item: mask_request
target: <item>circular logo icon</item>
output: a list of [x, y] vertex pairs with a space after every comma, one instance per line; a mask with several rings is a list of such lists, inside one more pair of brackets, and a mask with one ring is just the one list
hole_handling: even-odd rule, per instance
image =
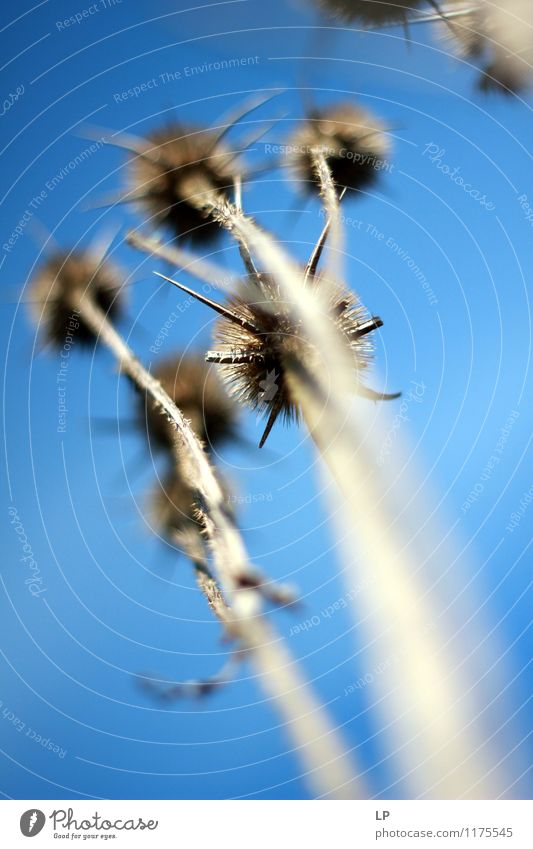
[[23, 835], [27, 837], [33, 837], [40, 833], [44, 826], [46, 821], [45, 813], [37, 809], [29, 809], [20, 817], [20, 829]]

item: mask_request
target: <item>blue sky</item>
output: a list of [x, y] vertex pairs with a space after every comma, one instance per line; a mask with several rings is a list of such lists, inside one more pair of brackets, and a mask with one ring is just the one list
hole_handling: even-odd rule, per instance
[[[408, 46], [400, 29], [368, 34], [339, 27], [321, 28], [309, 3], [246, 0], [178, 10], [170, 1], [132, 2], [85, 5], [51, 1], [2, 9], [3, 96], [20, 92], [2, 116], [2, 322], [4, 449], [8, 475], [3, 483], [1, 689], [1, 792], [15, 798], [307, 798], [308, 791], [273, 710], [264, 700], [247, 665], [236, 682], [204, 702], [154, 703], [136, 687], [134, 676], [144, 671], [184, 680], [215, 672], [227, 654], [185, 562], [150, 533], [142, 516], [156, 472], [140, 435], [129, 427], [134, 399], [105, 351], [70, 358], [66, 433], [58, 434], [57, 355], [41, 350], [20, 293], [41, 257], [40, 239], [49, 232], [61, 246], [88, 245], [99, 233], [117, 233], [110, 254], [134, 280], [122, 330], [145, 363], [156, 361], [150, 347], [172, 310], [180, 314], [161, 352], [208, 348], [213, 316], [153, 279], [152, 270], [166, 267], [123, 244], [125, 230], [141, 222], [132, 208], [95, 208], [98, 199], [125, 186], [124, 156], [106, 145], [52, 185], [71, 160], [90, 146], [84, 128], [89, 124], [141, 134], [172, 118], [208, 126], [252, 92], [285, 89], [233, 132], [233, 141], [276, 118], [276, 124], [248, 156], [258, 166], [265, 156], [264, 143], [282, 143], [303, 113], [301, 86], [318, 105], [354, 98], [385, 120], [395, 149], [378, 185], [346, 204], [346, 278], [369, 309], [384, 318], [376, 349], [376, 379], [390, 391], [424, 383], [423, 403], [410, 405], [408, 431], [420, 467], [430, 471], [431, 487], [442, 496], [442, 514], [470, 547], [461, 579], [482, 603], [485, 620], [498, 643], [506, 725], [502, 731], [513, 796], [532, 794], [527, 737], [531, 730], [530, 544], [531, 452], [531, 314], [529, 301], [532, 231], [531, 99], [478, 95], [475, 69], [446, 54], [427, 29], [413, 28]], [[343, 608], [328, 618], [320, 613], [345, 594], [332, 534], [318, 492], [311, 445], [296, 427], [277, 426], [263, 455], [254, 448], [223, 448], [219, 461], [244, 498], [240, 523], [254, 561], [270, 575], [296, 583], [305, 602], [304, 613], [272, 615], [364, 766], [372, 794], [390, 796], [404, 792], [381, 740], [371, 685], [345, 696], [345, 688], [369, 671], [364, 655], [354, 656], [360, 631]], [[262, 174], [244, 193], [245, 205], [300, 257], [306, 257], [322, 226], [318, 203], [304, 204], [282, 170]], [[11, 511], [15, 510], [39, 568], [44, 592], [32, 598]], [[239, 271], [235, 249], [222, 237], [211, 258]], [[261, 433], [254, 417], [243, 413], [243, 431], [253, 446]], [[290, 636], [295, 624], [319, 614], [321, 625]], [[9, 250], [5, 245], [29, 209], [29, 222]], [[246, 62], [220, 71], [208, 66], [231, 58]], [[485, 473], [498, 443], [500, 463]], [[130, 88], [145, 85], [139, 96], [123, 96]], [[68, 26], [63, 22], [78, 11], [83, 17]], [[112, 420], [106, 432], [96, 423], [103, 418]]]

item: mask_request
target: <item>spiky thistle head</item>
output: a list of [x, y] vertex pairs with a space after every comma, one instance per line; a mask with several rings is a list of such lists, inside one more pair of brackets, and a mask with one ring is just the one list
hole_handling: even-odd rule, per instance
[[347, 22], [360, 22], [367, 26], [378, 26], [390, 23], [406, 23], [410, 15], [415, 8], [423, 4], [423, 0], [318, 0], [318, 4], [326, 14], [333, 15]]
[[449, 7], [452, 12], [459, 13], [456, 17], [444, 17], [436, 21], [436, 30], [445, 48], [454, 53], [461, 58], [475, 58], [482, 55], [486, 46], [486, 40], [483, 31], [483, 18], [480, 9], [475, 7], [466, 0], [455, 0]]
[[94, 344], [95, 339], [94, 332], [85, 321], [78, 308], [85, 300], [94, 303], [111, 319], [119, 318], [123, 310], [124, 300], [121, 275], [117, 268], [107, 260], [103, 260], [89, 251], [57, 252], [37, 271], [30, 285], [30, 307], [33, 320], [42, 330], [47, 343], [55, 347], [63, 347], [66, 337], [72, 337], [84, 345]]
[[170, 471], [163, 479], [159, 480], [151, 495], [149, 509], [150, 518], [157, 532], [170, 543], [178, 548], [195, 563], [205, 563], [206, 555], [205, 524], [200, 510], [197, 505], [195, 492], [179, 466]]
[[[149, 514], [156, 530], [171, 543], [178, 546], [185, 554], [196, 562], [203, 562], [206, 557], [205, 523], [202, 511], [198, 505], [197, 493], [181, 464], [176, 464], [158, 483], [151, 493]], [[229, 486], [219, 474], [218, 479], [228, 504], [228, 514], [234, 515]]]
[[148, 215], [156, 225], [168, 227], [175, 236], [185, 238], [197, 244], [205, 243], [218, 234], [220, 225], [201, 208], [202, 195], [214, 191], [224, 193], [232, 186], [238, 173], [235, 157], [221, 141], [216, 133], [177, 123], [172, 123], [147, 135], [145, 154], [134, 156], [129, 167], [129, 180], [133, 197], [140, 201]]
[[[217, 321], [214, 334], [217, 350], [208, 353], [207, 360], [220, 363], [221, 373], [230, 393], [240, 402], [268, 416], [267, 428], [260, 444], [264, 443], [276, 418], [280, 415], [287, 420], [299, 418], [299, 405], [292, 395], [287, 377], [287, 363], [295, 358], [312, 364], [317, 358], [317, 353], [308, 342], [290, 304], [284, 300], [281, 289], [271, 274], [260, 274], [257, 279], [247, 279], [228, 302], [229, 310], [240, 319], [240, 323], [224, 316]], [[374, 349], [367, 333], [381, 325], [381, 320], [371, 318], [354, 293], [338, 282], [334, 282], [322, 275], [315, 275], [310, 283], [320, 300], [325, 319], [331, 321], [353, 355], [356, 372], [365, 371]]]
[[288, 141], [288, 153], [300, 185], [304, 191], [316, 191], [319, 185], [313, 151], [318, 150], [324, 154], [333, 179], [337, 186], [357, 190], [375, 182], [390, 152], [390, 145], [384, 124], [365, 109], [351, 103], [343, 103], [321, 109], [317, 109], [297, 128]]
[[[177, 354], [160, 362], [154, 370], [153, 374], [160, 382], [164, 389], [188, 420], [196, 434], [206, 445], [210, 447], [235, 437], [237, 432], [237, 413], [235, 405], [229, 397], [217, 375], [205, 362], [202, 356]], [[146, 429], [149, 441], [154, 447], [172, 451], [175, 438], [175, 428], [154, 404], [151, 398], [145, 395], [141, 399], [139, 410], [142, 426]]]

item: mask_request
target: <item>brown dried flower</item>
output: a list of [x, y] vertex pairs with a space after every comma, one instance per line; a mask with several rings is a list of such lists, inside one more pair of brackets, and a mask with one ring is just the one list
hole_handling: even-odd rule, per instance
[[172, 124], [148, 134], [142, 152], [133, 158], [129, 167], [129, 178], [133, 198], [140, 201], [148, 215], [156, 225], [168, 227], [176, 237], [186, 238], [197, 244], [204, 243], [219, 234], [219, 226], [214, 220], [198, 209], [198, 198], [213, 191], [224, 193], [232, 186], [238, 174], [234, 156], [219, 139], [220, 134], [177, 123]]
[[[153, 372], [167, 393], [189, 421], [196, 434], [208, 447], [237, 436], [237, 412], [234, 404], [228, 396], [217, 375], [207, 366], [203, 357], [196, 355], [183, 355], [177, 354], [159, 363]], [[166, 416], [162, 414], [149, 397], [145, 395], [142, 400], [139, 412], [150, 442], [155, 447], [171, 451], [174, 443], [175, 429]]]
[[[225, 382], [232, 396], [249, 407], [268, 414], [267, 424], [259, 445], [263, 446], [279, 414], [289, 420], [299, 416], [299, 404], [292, 396], [286, 377], [288, 362], [295, 359], [317, 360], [318, 356], [306, 339], [290, 305], [283, 298], [279, 287], [272, 275], [260, 273], [242, 282], [240, 290], [230, 297], [227, 305], [222, 306], [201, 296], [201, 300], [223, 316], [216, 325], [215, 334], [218, 350], [208, 352], [205, 360], [220, 364]], [[321, 300], [325, 319], [334, 322], [337, 332], [341, 334], [353, 355], [357, 378], [354, 384], [362, 394], [375, 400], [394, 398], [399, 395], [382, 395], [364, 387], [360, 381], [361, 373], [366, 369], [373, 350], [368, 334], [382, 325], [381, 318], [370, 316], [354, 294], [342, 284], [315, 273], [320, 250], [315, 249], [304, 273], [306, 285], [313, 286]], [[165, 277], [180, 288], [182, 284]]]
[[85, 346], [95, 342], [94, 332], [85, 321], [79, 310], [80, 303], [90, 301], [97, 305], [111, 319], [117, 319], [122, 312], [124, 301], [121, 276], [117, 268], [108, 261], [94, 255], [89, 251], [83, 252], [55, 253], [37, 272], [31, 283], [30, 292], [30, 304], [32, 317], [36, 324], [42, 329], [47, 342], [55, 347], [63, 347], [66, 337], [72, 337]]
[[405, 23], [414, 9], [419, 6], [423, 5], [423, 0], [318, 0], [320, 6], [325, 12], [336, 16], [348, 22], [359, 21], [367, 26], [378, 26], [390, 23]]
[[375, 182], [390, 152], [390, 144], [386, 134], [384, 124], [365, 109], [350, 103], [343, 103], [315, 111], [297, 128], [288, 141], [288, 151], [299, 185], [306, 191], [314, 191], [319, 187], [313, 151], [319, 149], [324, 155], [332, 177], [337, 186], [360, 189]]

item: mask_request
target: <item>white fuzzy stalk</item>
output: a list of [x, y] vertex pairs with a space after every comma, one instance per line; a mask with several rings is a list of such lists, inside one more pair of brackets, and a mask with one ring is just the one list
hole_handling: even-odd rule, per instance
[[[463, 700], [464, 687], [452, 676], [458, 661], [442, 650], [449, 634], [426, 631], [425, 624], [436, 619], [416, 576], [418, 565], [406, 555], [407, 542], [384, 508], [388, 484], [375, 473], [374, 452], [364, 445], [368, 435], [363, 417], [355, 411], [352, 401], [356, 388], [352, 360], [331, 322], [325, 319], [321, 299], [316, 290], [303, 285], [302, 274], [273, 240], [238, 210], [226, 208], [224, 212], [228, 229], [233, 230], [253, 249], [261, 262], [275, 277], [287, 301], [293, 304], [295, 321], [301, 321], [308, 338], [320, 353], [321, 366], [311, 372], [305, 359], [286, 363], [287, 376], [311, 434], [343, 497], [343, 527], [341, 538], [351, 539], [355, 530], [361, 556], [359, 570], [355, 568], [352, 548], [347, 564], [352, 583], [361, 587], [362, 609], [378, 611], [377, 631], [390, 656], [400, 654], [404, 661], [388, 710], [388, 721], [396, 723], [396, 739], [403, 742], [397, 753], [406, 774], [413, 772], [413, 790], [416, 795], [430, 792], [435, 798], [494, 798], [494, 784], [488, 773], [485, 758], [476, 753], [479, 743], [470, 724], [473, 718]], [[417, 754], [413, 761], [412, 740]]]
[[290, 654], [262, 613], [262, 601], [259, 591], [253, 587], [243, 589], [243, 579], [253, 573], [240, 534], [228, 512], [223, 491], [198, 439], [187, 421], [156, 379], [145, 369], [99, 307], [87, 298], [72, 298], [72, 308], [78, 310], [84, 321], [115, 356], [121, 368], [143, 391], [147, 392], [176, 427], [176, 449], [181, 464], [188, 465], [189, 478], [195, 485], [204, 517], [216, 575], [231, 607], [233, 629], [256, 669], [261, 683], [284, 722], [284, 726], [304, 769], [304, 774], [317, 796], [335, 799], [364, 798], [366, 794], [361, 782], [356, 779], [344, 747], [337, 732], [301, 674]]

